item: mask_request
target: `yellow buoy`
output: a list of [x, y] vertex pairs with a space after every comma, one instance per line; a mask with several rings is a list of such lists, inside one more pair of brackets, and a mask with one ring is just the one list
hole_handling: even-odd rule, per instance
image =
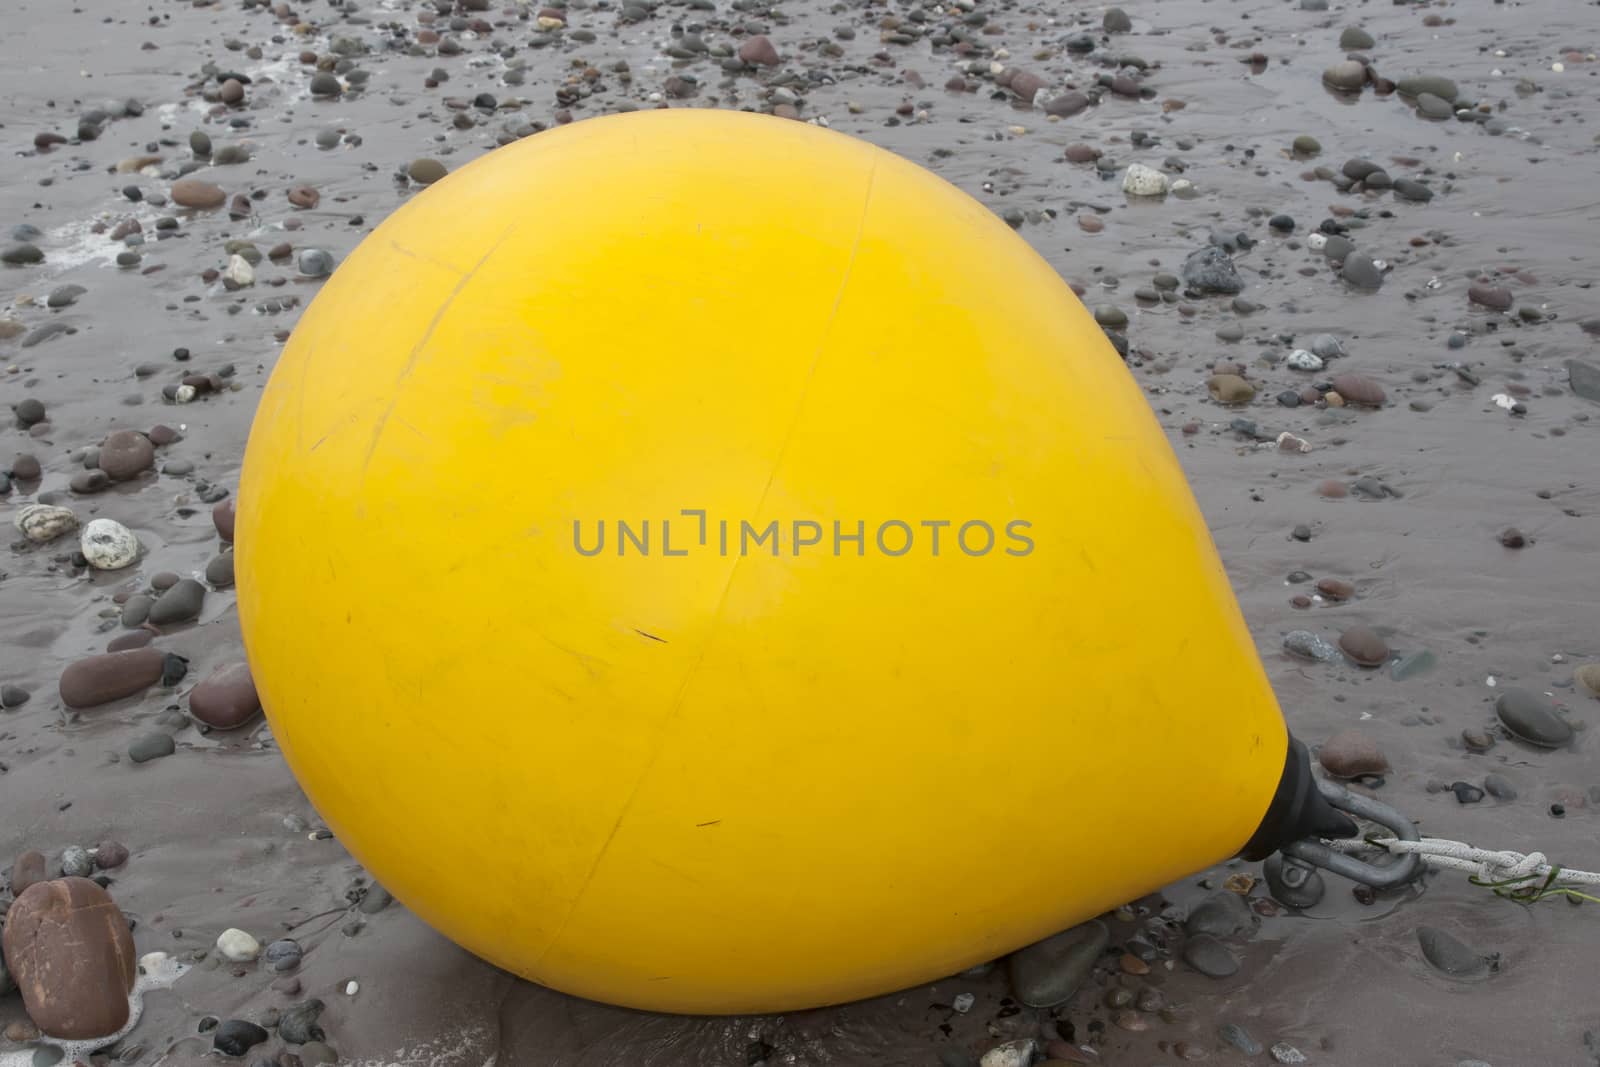
[[364, 240], [310, 306], [273, 372], [247, 445], [237, 521], [239, 606], [249, 659], [278, 743], [311, 800], [349, 850], [404, 903], [449, 938], [506, 969], [573, 994], [638, 1008], [701, 1013], [779, 1011], [836, 1003], [929, 981], [1018, 948], [1238, 852], [1263, 823], [1294, 750], [1204, 524], [1158, 423], [1109, 342], [1050, 266], [986, 208], [917, 165], [819, 127], [741, 113], [672, 110], [586, 120], [491, 152], [418, 195]]

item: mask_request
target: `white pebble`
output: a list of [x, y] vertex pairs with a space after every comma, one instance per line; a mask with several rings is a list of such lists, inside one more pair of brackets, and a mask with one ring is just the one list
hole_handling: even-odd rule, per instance
[[219, 936], [216, 943], [218, 949], [224, 957], [234, 962], [247, 962], [257, 958], [261, 950], [259, 942], [250, 934], [236, 928], [229, 928]]
[[1502, 393], [1493, 395], [1492, 400], [1495, 404], [1503, 409], [1509, 410], [1516, 404], [1516, 400], [1508, 394]]
[[350, 980], [346, 985], [344, 991], [347, 996], [355, 996], [359, 990], [359, 986], [358, 982], [354, 980]]
[[1497, 679], [1493, 676], [1488, 676], [1486, 679], [1486, 685], [1492, 688], [1497, 686]]
[[126, 527], [112, 519], [99, 518], [90, 521], [83, 530], [80, 540], [80, 550], [91, 566], [100, 570], [116, 570], [129, 566], [137, 559], [140, 547], [137, 537]]
[[1168, 191], [1168, 179], [1162, 172], [1141, 164], [1130, 164], [1125, 174], [1122, 186], [1123, 192], [1129, 195], [1147, 197], [1164, 196]]
[[1552, 654], [1552, 663], [1561, 663], [1565, 662], [1565, 658], [1561, 653]]
[[1296, 349], [1287, 358], [1286, 362], [1288, 367], [1295, 370], [1314, 372], [1323, 369], [1325, 364], [1323, 359], [1310, 351], [1303, 349]]
[[1181, 178], [1172, 182], [1170, 188], [1172, 194], [1182, 199], [1192, 199], [1198, 195], [1199, 191], [1193, 182], [1188, 179]]
[[247, 287], [253, 285], [255, 279], [253, 269], [248, 261], [242, 256], [235, 254], [230, 259], [223, 276], [225, 280], [233, 282], [237, 287]]
[[1030, 1038], [1009, 1042], [990, 1050], [983, 1055], [980, 1061], [980, 1067], [1027, 1067], [1031, 1063], [1036, 1047], [1036, 1042]]
[[970, 993], [961, 993], [953, 998], [952, 1007], [958, 1013], [965, 1014], [971, 1009], [975, 1002], [975, 996]]
[[1276, 437], [1277, 447], [1282, 451], [1305, 453], [1310, 452], [1312, 447], [1309, 442], [1285, 430]]
[[1313, 233], [1307, 236], [1307, 244], [1310, 249], [1314, 251], [1321, 251], [1326, 247], [1327, 241], [1327, 236], [1320, 233]]
[[177, 387], [174, 397], [175, 402], [182, 404], [192, 402], [196, 395], [195, 387], [184, 384]]
[[1560, 62], [1556, 62], [1551, 65], [1551, 70], [1556, 73], [1560, 73], [1564, 72], [1565, 68], [1564, 64]]
[[29, 541], [39, 544], [47, 543], [77, 528], [78, 522], [76, 515], [69, 509], [46, 504], [31, 504], [21, 509], [14, 521], [14, 525]]

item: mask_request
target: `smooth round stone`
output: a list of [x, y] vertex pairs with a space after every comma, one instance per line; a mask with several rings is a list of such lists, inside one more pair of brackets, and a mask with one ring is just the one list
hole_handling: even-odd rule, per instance
[[1362, 89], [1367, 79], [1366, 67], [1358, 61], [1346, 60], [1326, 69], [1322, 76], [1324, 84], [1334, 89], [1346, 92], [1356, 92]]
[[1556, 711], [1552, 703], [1544, 695], [1520, 688], [1511, 688], [1504, 691], [1496, 701], [1496, 712], [1501, 722], [1512, 735], [1526, 742], [1540, 747], [1555, 748], [1564, 746], [1571, 740], [1573, 732], [1571, 727]]
[[1505, 311], [1513, 307], [1514, 297], [1508, 288], [1478, 283], [1468, 287], [1468, 298], [1470, 303], [1495, 310]]
[[1318, 760], [1330, 776], [1349, 779], [1367, 775], [1381, 774], [1388, 770], [1390, 765], [1380, 748], [1372, 738], [1357, 730], [1346, 730], [1335, 734], [1318, 749]]
[[216, 588], [225, 588], [234, 585], [234, 559], [232, 551], [228, 551], [220, 554], [212, 559], [206, 566], [204, 574], [207, 582]]
[[222, 665], [194, 687], [189, 696], [191, 714], [198, 720], [215, 729], [228, 730], [237, 728], [252, 720], [260, 709], [259, 698], [247, 663], [241, 661]]
[[1421, 115], [1427, 118], [1437, 120], [1447, 119], [1454, 114], [1452, 106], [1449, 102], [1430, 93], [1423, 93], [1415, 98], [1417, 110]]
[[1308, 346], [1311, 352], [1324, 359], [1333, 359], [1345, 355], [1342, 343], [1336, 336], [1324, 333], [1313, 336]]
[[40, 263], [44, 260], [44, 253], [35, 245], [25, 242], [18, 242], [4, 248], [0, 253], [0, 261], [10, 265], [28, 265]]
[[112, 480], [102, 471], [97, 469], [80, 471], [73, 474], [69, 481], [69, 488], [71, 492], [81, 495], [90, 495], [104, 490], [110, 486]]
[[1450, 784], [1450, 789], [1455, 795], [1460, 804], [1472, 804], [1480, 802], [1485, 794], [1483, 790], [1467, 782], [1459, 781]]
[[430, 185], [442, 179], [447, 173], [447, 168], [440, 161], [429, 158], [420, 158], [413, 161], [407, 169], [407, 173], [411, 180], [419, 184]]
[[176, 749], [175, 741], [170, 734], [158, 732], [142, 735], [131, 743], [128, 750], [128, 757], [134, 763], [138, 764], [172, 755]]
[[334, 266], [334, 258], [331, 253], [321, 249], [309, 248], [300, 252], [297, 261], [297, 268], [302, 275], [315, 278], [325, 277], [332, 273]]
[[189, 621], [197, 618], [203, 605], [205, 586], [193, 579], [181, 579], [162, 594], [151, 608], [147, 621], [158, 626], [162, 626]]
[[26, 704], [31, 696], [28, 690], [13, 684], [0, 685], [0, 708], [7, 710], [14, 710]]
[[1354, 664], [1364, 667], [1377, 667], [1386, 661], [1389, 655], [1389, 649], [1385, 641], [1371, 629], [1364, 627], [1353, 627], [1342, 634], [1339, 640], [1339, 647]]
[[1247, 1056], [1259, 1055], [1264, 1047], [1242, 1026], [1235, 1023], [1226, 1023], [1219, 1026], [1218, 1032], [1220, 1037], [1228, 1044], [1236, 1048]]
[[1184, 946], [1182, 954], [1184, 961], [1197, 971], [1209, 977], [1218, 978], [1228, 977], [1238, 972], [1240, 965], [1238, 959], [1226, 945], [1209, 935], [1201, 935], [1189, 939]]
[[1219, 938], [1233, 937], [1253, 932], [1257, 923], [1256, 917], [1242, 897], [1228, 890], [1220, 890], [1213, 893], [1193, 909], [1184, 924], [1185, 931], [1192, 937], [1203, 935]]
[[1340, 276], [1347, 282], [1360, 289], [1375, 290], [1381, 288], [1383, 273], [1370, 256], [1358, 252], [1352, 252], [1344, 260]]
[[136, 978], [136, 957], [128, 922], [105, 889], [87, 878], [69, 877], [33, 883], [11, 903], [3, 933], [3, 954], [29, 1017], [41, 1032], [56, 1038], [74, 1040], [100, 1038], [119, 1032], [131, 1015], [129, 996]]
[[1369, 50], [1375, 47], [1376, 42], [1370, 33], [1359, 27], [1352, 26], [1347, 28], [1342, 32], [1339, 42], [1339, 48], [1345, 52], [1355, 51], [1359, 52]]
[[225, 1021], [218, 1026], [213, 1035], [213, 1044], [216, 1050], [230, 1057], [243, 1057], [252, 1048], [267, 1041], [270, 1036], [266, 1030], [260, 1026], [244, 1020], [231, 1019]]
[[1434, 193], [1430, 187], [1418, 181], [1403, 178], [1395, 181], [1393, 187], [1395, 194], [1399, 197], [1409, 201], [1418, 202], [1426, 202], [1432, 199]]
[[57, 309], [71, 306], [76, 303], [78, 298], [87, 292], [86, 288], [80, 285], [68, 284], [53, 289], [48, 296], [46, 302], [48, 307]]
[[1316, 586], [1318, 593], [1330, 600], [1337, 601], [1344, 601], [1349, 599], [1354, 595], [1355, 589], [1351, 583], [1335, 578], [1324, 578], [1317, 581]]
[[269, 943], [263, 951], [261, 958], [264, 965], [274, 972], [283, 972], [292, 970], [299, 965], [303, 956], [303, 951], [299, 943], [291, 939], [281, 939]]
[[210, 157], [212, 150], [212, 144], [208, 134], [202, 131], [193, 131], [190, 136], [189, 141], [192, 154], [198, 159]]
[[1242, 340], [1244, 336], [1244, 327], [1237, 323], [1228, 323], [1219, 328], [1216, 332], [1217, 338], [1225, 342], [1233, 343]]
[[91, 566], [98, 570], [115, 570], [130, 566], [139, 556], [140, 544], [132, 531], [115, 520], [98, 518], [89, 522], [83, 529], [80, 539], [80, 551]]
[[226, 959], [235, 962], [248, 962], [256, 959], [262, 950], [258, 940], [245, 931], [235, 928], [228, 928], [217, 938], [216, 947]]
[[1369, 407], [1380, 407], [1386, 402], [1386, 394], [1382, 387], [1370, 379], [1357, 375], [1347, 374], [1336, 376], [1332, 381], [1333, 388], [1348, 403]]
[[326, 97], [334, 97], [340, 95], [343, 91], [343, 85], [336, 76], [327, 72], [318, 72], [310, 79], [309, 90], [313, 96]]
[[1122, 8], [1114, 7], [1106, 10], [1102, 20], [1102, 28], [1109, 33], [1126, 33], [1132, 31], [1133, 25], [1130, 17]]
[[1297, 860], [1286, 858], [1280, 853], [1274, 853], [1263, 862], [1263, 873], [1272, 897], [1286, 906], [1297, 909], [1313, 908], [1325, 896], [1326, 886], [1320, 874], [1316, 869]]
[[1293, 153], [1298, 156], [1305, 157], [1312, 157], [1321, 153], [1322, 147], [1320, 143], [1316, 138], [1309, 135], [1299, 135], [1293, 141], [1291, 147]]
[[1426, 93], [1451, 103], [1457, 99], [1458, 91], [1456, 84], [1448, 78], [1432, 76], [1418, 76], [1399, 80], [1396, 84], [1396, 89], [1401, 95], [1414, 98]]
[[222, 207], [227, 202], [227, 194], [219, 186], [195, 178], [183, 178], [173, 183], [169, 191], [169, 196], [174, 203], [181, 207], [199, 210], [210, 210]]
[[1109, 942], [1109, 930], [1102, 922], [1095, 920], [1057, 934], [1012, 953], [1008, 961], [1013, 994], [1025, 1005], [1036, 1008], [1055, 1007], [1069, 1000], [1083, 983]]
[[1497, 773], [1490, 773], [1485, 778], [1483, 787], [1486, 792], [1497, 799], [1508, 801], [1517, 799], [1518, 794], [1517, 790], [1504, 776]]
[[1094, 316], [1097, 323], [1104, 327], [1119, 328], [1127, 326], [1129, 320], [1125, 312], [1113, 305], [1101, 305], [1095, 309]]
[[1481, 977], [1488, 974], [1496, 958], [1485, 956], [1444, 931], [1428, 926], [1419, 926], [1416, 931], [1423, 955], [1427, 962], [1440, 971], [1453, 977], [1464, 978]]

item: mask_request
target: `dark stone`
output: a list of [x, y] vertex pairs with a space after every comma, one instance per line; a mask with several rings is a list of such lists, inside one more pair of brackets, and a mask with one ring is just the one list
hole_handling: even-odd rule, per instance
[[186, 578], [180, 580], [164, 592], [151, 607], [148, 621], [158, 627], [190, 621], [198, 617], [204, 602], [205, 586], [196, 580]]
[[1344, 260], [1340, 275], [1344, 280], [1357, 288], [1367, 290], [1376, 290], [1381, 288], [1383, 273], [1370, 256], [1359, 252], [1351, 252]]
[[1450, 788], [1460, 804], [1474, 804], [1482, 800], [1484, 794], [1482, 790], [1475, 786], [1462, 781], [1458, 781], [1451, 784]]
[[303, 956], [303, 951], [299, 943], [291, 939], [281, 939], [270, 943], [263, 950], [261, 960], [266, 967], [275, 972], [286, 972], [298, 967]]
[[1486, 956], [1472, 949], [1451, 935], [1439, 929], [1421, 925], [1417, 930], [1418, 939], [1425, 959], [1438, 970], [1453, 977], [1464, 978], [1483, 977], [1498, 968], [1498, 955]]
[[1519, 688], [1512, 688], [1504, 691], [1496, 701], [1496, 710], [1500, 721], [1511, 734], [1524, 741], [1540, 747], [1555, 748], [1566, 745], [1572, 738], [1572, 728], [1557, 712], [1548, 699], [1537, 693]]
[[1192, 910], [1184, 925], [1185, 930], [1192, 938], [1204, 935], [1219, 938], [1234, 937], [1254, 932], [1258, 920], [1242, 897], [1228, 890], [1219, 890], [1209, 896]]
[[317, 1022], [325, 1007], [324, 1001], [312, 998], [285, 1010], [278, 1024], [278, 1035], [287, 1043], [300, 1045], [324, 1041], [325, 1035]]
[[236, 1057], [241, 1057], [247, 1054], [251, 1048], [268, 1040], [269, 1036], [268, 1032], [260, 1026], [244, 1020], [231, 1019], [221, 1023], [213, 1034], [213, 1046], [225, 1055]]
[[1069, 929], [1012, 953], [1008, 961], [1012, 990], [1017, 999], [1029, 1007], [1046, 1008], [1057, 1006], [1069, 1000], [1083, 983], [1109, 942], [1109, 929], [1102, 923], [1096, 920]]
[[251, 720], [260, 709], [259, 698], [247, 663], [240, 661], [220, 666], [193, 688], [189, 695], [190, 711], [195, 718], [213, 728], [225, 730], [238, 728]]
[[59, 683], [59, 691], [63, 703], [72, 708], [90, 708], [135, 694], [160, 680], [165, 666], [165, 654], [156, 648], [142, 648], [126, 651], [100, 654], [73, 663], [64, 670]]
[[1181, 270], [1182, 280], [1189, 289], [1202, 293], [1218, 293], [1230, 295], [1240, 293], [1244, 286], [1231, 257], [1224, 250], [1214, 246], [1208, 246], [1191, 253], [1186, 259]]

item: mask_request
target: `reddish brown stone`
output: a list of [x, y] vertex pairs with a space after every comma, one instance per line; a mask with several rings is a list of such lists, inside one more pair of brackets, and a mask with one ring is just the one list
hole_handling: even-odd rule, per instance
[[1349, 403], [1362, 406], [1375, 407], [1383, 406], [1387, 396], [1380, 385], [1370, 379], [1356, 375], [1338, 375], [1333, 380], [1333, 389]]
[[738, 49], [738, 57], [740, 61], [750, 65], [778, 66], [780, 62], [779, 54], [769, 38], [763, 35], [755, 35], [743, 42]]
[[129, 1019], [129, 999], [137, 973], [135, 950], [128, 923], [108, 893], [97, 884], [81, 877], [34, 883], [9, 909], [3, 937], [4, 956], [22, 995], [24, 1006], [35, 1025], [47, 1035], [68, 1040], [88, 1039], [110, 1035], [121, 1029]]
[[103, 870], [114, 869], [125, 863], [129, 855], [128, 849], [118, 842], [110, 840], [100, 842], [96, 847], [94, 858], [96, 867]]
[[234, 538], [235, 522], [235, 509], [233, 499], [230, 497], [218, 503], [213, 509], [212, 516], [215, 528], [223, 541], [232, 543]]
[[1373, 631], [1365, 627], [1355, 627], [1342, 634], [1339, 640], [1340, 647], [1351, 661], [1363, 667], [1380, 667], [1389, 657], [1389, 648], [1382, 638]]
[[124, 430], [111, 433], [101, 445], [99, 456], [99, 467], [110, 479], [121, 481], [132, 479], [154, 465], [154, 446], [148, 437], [136, 431]]
[[1390, 768], [1388, 762], [1375, 741], [1357, 730], [1346, 730], [1332, 737], [1318, 750], [1318, 760], [1330, 775], [1340, 778], [1351, 778], [1371, 774], [1381, 774]]
[[165, 654], [159, 649], [147, 647], [101, 654], [77, 661], [65, 668], [59, 683], [60, 697], [66, 705], [73, 708], [88, 708], [136, 694], [159, 680], [163, 672]]
[[315, 188], [301, 184], [290, 189], [287, 194], [289, 202], [295, 207], [305, 209], [314, 209], [320, 201], [320, 195]]
[[147, 647], [154, 639], [155, 633], [147, 629], [138, 629], [120, 635], [107, 644], [107, 652], [120, 652]]
[[241, 661], [220, 666], [190, 692], [190, 710], [196, 719], [215, 729], [234, 729], [250, 721], [260, 709], [259, 698], [247, 664]]
[[13, 896], [19, 897], [30, 886], [47, 878], [46, 859], [40, 852], [30, 850], [22, 853], [15, 860], [10, 876], [9, 883]]
[[1315, 584], [1319, 593], [1330, 600], [1341, 601], [1347, 600], [1353, 596], [1355, 591], [1351, 583], [1335, 578], [1322, 578]]
[[193, 178], [183, 178], [173, 183], [170, 192], [170, 199], [176, 204], [182, 207], [203, 210], [211, 210], [222, 206], [227, 201], [226, 193], [216, 185]]

